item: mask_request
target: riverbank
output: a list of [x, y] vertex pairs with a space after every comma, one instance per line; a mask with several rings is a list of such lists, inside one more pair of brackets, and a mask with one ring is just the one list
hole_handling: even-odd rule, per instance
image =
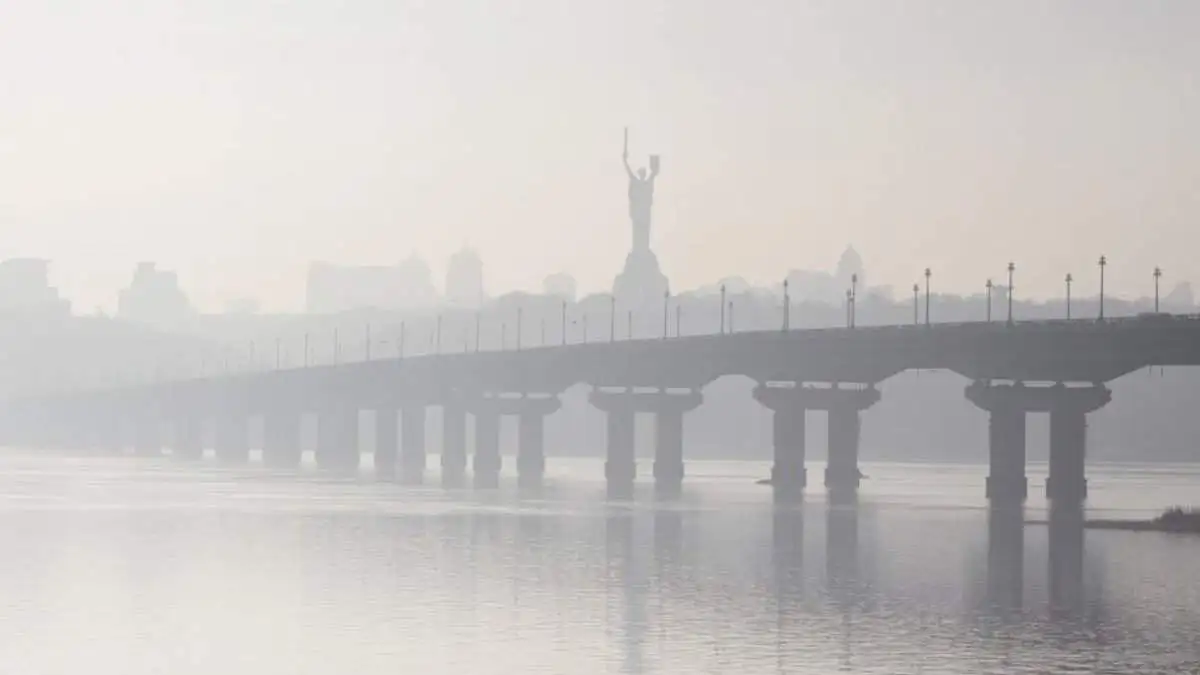
[[[1138, 532], [1156, 532], [1200, 534], [1200, 509], [1185, 509], [1181, 507], [1173, 507], [1155, 518], [1148, 520], [1125, 520], [1103, 519], [1085, 521], [1084, 526], [1087, 529], [1133, 531]], [[1027, 522], [1027, 524], [1046, 525], [1049, 521], [1041, 520]]]

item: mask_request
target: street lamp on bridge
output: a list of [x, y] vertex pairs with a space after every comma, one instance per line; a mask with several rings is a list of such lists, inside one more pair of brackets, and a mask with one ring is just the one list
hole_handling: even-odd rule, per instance
[[1104, 302], [1105, 280], [1105, 269], [1107, 265], [1107, 259], [1105, 255], [1101, 255], [1098, 262], [1100, 274], [1099, 307], [1099, 320], [1104, 321]]
[[610, 342], [615, 342], [615, 322], [616, 300], [615, 294], [610, 297]]
[[723, 282], [720, 288], [720, 333], [725, 334], [725, 318], [726, 296], [726, 286]]
[[918, 296], [920, 288], [918, 284], [914, 283], [912, 287], [913, 299], [913, 325], [919, 325], [919, 301]]
[[931, 269], [927, 267], [924, 272], [925, 284], [925, 324], [930, 326], [930, 287]]
[[670, 291], [668, 286], [664, 292], [663, 317], [663, 324], [662, 339], [666, 340], [669, 336], [669, 318], [670, 312], [669, 308], [670, 304]]
[[1007, 325], [1013, 325], [1013, 306], [1014, 280], [1015, 264], [1010, 261], [1007, 266], [1008, 279], [1007, 290]]
[[987, 279], [985, 284], [986, 292], [986, 319], [989, 324], [992, 320], [992, 303], [993, 289], [994, 285], [992, 279]]
[[858, 277], [857, 273], [853, 273], [851, 277], [850, 311], [850, 327], [856, 327], [857, 296], [857, 289]]
[[783, 282], [783, 323], [782, 330], [786, 332], [790, 329], [790, 306], [789, 285], [789, 281], [785, 278]]
[[1160, 295], [1160, 279], [1162, 275], [1162, 272], [1160, 268], [1156, 266], [1153, 272], [1154, 284], [1154, 312], [1157, 314], [1160, 310], [1160, 305], [1159, 301]]
[[1071, 320], [1071, 309], [1073, 274], [1067, 273], [1065, 277], [1066, 293], [1066, 319]]

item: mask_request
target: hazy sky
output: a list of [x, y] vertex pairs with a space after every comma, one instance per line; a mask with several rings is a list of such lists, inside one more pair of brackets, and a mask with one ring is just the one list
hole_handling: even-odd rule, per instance
[[630, 243], [620, 145], [623, 125], [632, 126], [632, 160], [663, 154], [652, 241], [675, 289], [738, 273], [758, 283], [780, 279], [789, 268], [829, 268], [848, 242], [860, 249], [873, 282], [908, 286], [928, 264], [937, 289], [971, 292], [1015, 258], [1023, 295], [1057, 294], [1063, 273], [1073, 270], [1083, 293], [1103, 252], [1117, 293], [1148, 294], [1152, 267], [1162, 265], [1168, 280], [1200, 277], [1200, 2], [1140, 0], [1015, 1], [691, 0], [392, 0], [264, 2], [255, 0], [19, 2], [0, 3], [0, 256], [50, 257], [54, 280], [82, 311], [112, 305], [138, 259], [177, 269], [189, 294], [204, 308], [219, 308], [228, 297], [254, 296], [270, 308], [299, 308], [308, 260], [388, 264], [418, 251], [440, 277], [447, 256], [467, 242], [481, 252], [489, 292], [538, 287], [545, 274], [568, 269], [586, 290], [608, 289]]

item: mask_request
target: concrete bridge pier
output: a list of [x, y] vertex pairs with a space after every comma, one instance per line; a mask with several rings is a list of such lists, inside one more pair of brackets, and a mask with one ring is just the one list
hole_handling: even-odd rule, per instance
[[375, 446], [373, 460], [376, 477], [381, 480], [393, 480], [396, 475], [396, 467], [399, 450], [399, 430], [398, 426], [399, 412], [397, 408], [389, 406], [381, 406], [375, 409]]
[[635, 408], [632, 401], [625, 392], [613, 392], [597, 389], [590, 393], [589, 399], [593, 406], [606, 413], [606, 451], [605, 472], [608, 494], [614, 498], [627, 498], [633, 495], [636, 473], [635, 434]]
[[215, 421], [214, 438], [215, 453], [218, 460], [228, 463], [246, 463], [249, 459], [249, 436], [248, 419], [244, 416], [236, 414], [225, 414], [217, 417]]
[[449, 488], [462, 487], [465, 483], [467, 461], [466, 438], [466, 409], [459, 403], [443, 404], [442, 413], [443, 432], [442, 437], [443, 446], [440, 459], [443, 486]]
[[1046, 484], [1046, 497], [1056, 504], [1080, 504], [1087, 498], [1087, 487], [1085, 468], [1086, 444], [1086, 414], [1102, 407], [1111, 400], [1111, 392], [1105, 386], [1067, 387], [1061, 384], [1051, 387], [1049, 475]]
[[773, 465], [771, 471], [771, 484], [776, 497], [783, 500], [801, 495], [807, 483], [807, 472], [805, 466], [806, 401], [804, 389], [761, 384], [753, 391], [754, 399], [772, 411], [773, 429]]
[[172, 428], [172, 456], [176, 458], [191, 461], [203, 459], [203, 426], [200, 418], [191, 416], [185, 416], [175, 419]]
[[264, 416], [263, 425], [263, 459], [266, 466], [281, 469], [296, 469], [301, 464], [302, 452], [300, 440], [301, 424], [301, 416], [299, 412], [271, 411]]
[[316, 459], [318, 467], [331, 472], [350, 473], [357, 471], [360, 461], [359, 448], [358, 409], [350, 408], [330, 408], [319, 413], [317, 425], [317, 444]]
[[1026, 459], [1026, 413], [1035, 402], [1036, 392], [1032, 396], [1024, 385], [992, 385], [982, 381], [973, 383], [966, 388], [966, 397], [978, 407], [989, 413], [988, 445], [989, 449], [989, 474], [986, 480], [986, 495], [993, 504], [1022, 504], [1027, 496]]
[[142, 416], [134, 422], [134, 452], [137, 456], [148, 457], [154, 457], [161, 456], [162, 450], [161, 426], [158, 418], [154, 416]]
[[646, 401], [656, 416], [656, 445], [653, 469], [656, 491], [664, 495], [676, 495], [681, 492], [685, 469], [683, 457], [683, 414], [702, 404], [702, 396], [697, 390], [682, 394], [664, 392]]
[[405, 483], [415, 485], [422, 484], [426, 465], [426, 409], [424, 405], [411, 404], [404, 406], [401, 410], [401, 449], [400, 466], [401, 480]]
[[519, 399], [517, 416], [518, 422], [518, 450], [517, 463], [519, 488], [535, 488], [542, 484], [545, 470], [544, 427], [545, 418], [559, 409], [561, 403], [557, 397], [527, 397]]
[[496, 488], [499, 484], [499, 476], [502, 466], [502, 460], [499, 449], [500, 414], [490, 406], [485, 405], [476, 408], [473, 414], [475, 423], [475, 450], [473, 461], [474, 484], [476, 488]]
[[860, 413], [880, 400], [880, 393], [874, 387], [854, 388], [842, 388], [835, 386], [827, 388], [807, 388], [808, 395], [815, 399], [813, 407], [820, 406], [827, 411], [828, 439], [828, 453], [824, 481], [829, 499], [836, 502], [856, 500], [861, 477], [858, 461], [861, 424]]

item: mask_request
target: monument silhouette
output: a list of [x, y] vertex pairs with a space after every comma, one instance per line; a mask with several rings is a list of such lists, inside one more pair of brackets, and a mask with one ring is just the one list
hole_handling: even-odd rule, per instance
[[623, 160], [628, 179], [628, 197], [632, 234], [631, 249], [626, 258], [623, 270], [614, 281], [613, 294], [619, 303], [626, 308], [660, 304], [668, 288], [668, 280], [661, 270], [656, 256], [650, 247], [650, 238], [655, 181], [660, 171], [660, 155], [649, 155], [649, 170], [640, 167], [636, 172], [630, 167], [629, 158], [628, 128], [625, 128]]

